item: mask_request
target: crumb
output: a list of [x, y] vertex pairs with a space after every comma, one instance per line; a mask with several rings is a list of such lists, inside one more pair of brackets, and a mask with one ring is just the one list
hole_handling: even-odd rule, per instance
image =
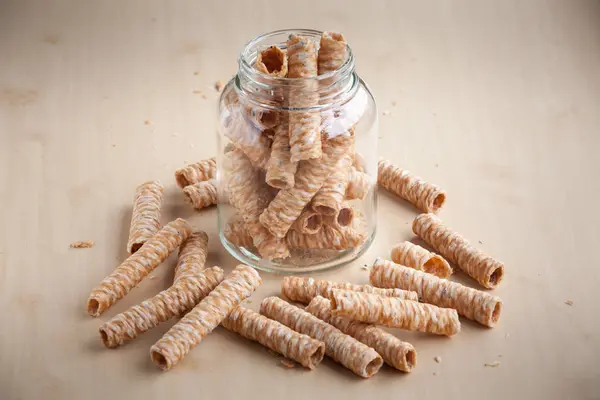
[[569, 300], [565, 301], [565, 304], [569, 306], [572, 306], [573, 305], [573, 301], [572, 300]]
[[150, 120], [145, 120], [144, 123], [146, 125], [150, 125]]
[[274, 357], [279, 357], [279, 353], [275, 352], [274, 350], [268, 349], [267, 349], [269, 354]]
[[511, 334], [507, 332], [505, 335], [505, 338], [508, 338], [510, 335]]
[[148, 278], [151, 280], [153, 280], [157, 278], [158, 277], [153, 275]]
[[500, 358], [504, 355], [501, 354], [499, 354], [498, 357]]
[[220, 92], [223, 88], [224, 85], [223, 84], [221, 80], [219, 80], [215, 83], [214, 87], [217, 92]]
[[361, 266], [362, 269], [367, 270], [368, 270], [368, 266], [365, 264]]
[[437, 116], [437, 115], [434, 111], [433, 116]]
[[200, 90], [193, 90], [193, 94], [200, 94], [203, 92]]
[[202, 99], [207, 99], [206, 95], [204, 94], [201, 95]]
[[110, 146], [115, 147], [116, 147], [116, 144], [113, 144]]
[[199, 71], [195, 71], [192, 73], [196, 76], [197, 76], [201, 73]]
[[499, 361], [495, 361], [491, 363], [485, 363], [484, 366], [487, 367], [496, 367], [500, 366], [500, 362]]
[[439, 356], [435, 356], [434, 359], [437, 363], [441, 363], [441, 357]]
[[247, 304], [252, 304], [252, 300], [247, 300]]
[[378, 139], [383, 139], [383, 136], [378, 136]]
[[483, 241], [482, 240], [478, 240], [479, 245], [480, 244], [483, 244]]
[[386, 110], [382, 112], [383, 117], [384, 116], [387, 116], [391, 114], [390, 111]]
[[280, 362], [283, 366], [287, 368], [292, 369], [296, 367], [296, 363], [288, 359], [282, 359]]
[[437, 163], [436, 162], [435, 167], [438, 168], [439, 164]]
[[436, 376], [437, 376], [437, 372], [433, 372], [433, 375]]
[[392, 106], [396, 106], [397, 104], [397, 102], [396, 101], [392, 101], [391, 104]]
[[92, 248], [94, 245], [94, 241], [90, 240], [86, 241], [77, 241], [70, 244], [70, 248], [80, 249], [81, 248]]
[[178, 134], [176, 133], [172, 133], [171, 136], [174, 137], [178, 137]]

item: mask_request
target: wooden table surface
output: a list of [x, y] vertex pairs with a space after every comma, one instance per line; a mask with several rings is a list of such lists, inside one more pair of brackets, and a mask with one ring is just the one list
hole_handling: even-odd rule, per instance
[[[50, 399], [281, 398], [594, 399], [600, 398], [600, 321], [598, 315], [600, 272], [598, 212], [600, 125], [600, 1], [584, 1], [305, 1], [302, 7], [264, 1], [249, 2], [0, 0], [0, 311], [0, 399]], [[218, 327], [172, 371], [163, 373], [150, 362], [149, 348], [173, 323], [162, 325], [118, 350], [106, 350], [99, 341], [98, 328], [102, 322], [170, 285], [173, 257], [153, 273], [159, 279], [147, 280], [97, 320], [84, 312], [88, 291], [124, 259], [134, 187], [145, 180], [159, 179], [167, 185], [163, 222], [182, 216], [210, 234], [210, 263], [231, 270], [236, 263], [217, 240], [215, 209], [195, 213], [185, 203], [172, 178], [176, 167], [216, 154], [216, 80], [227, 80], [235, 73], [237, 56], [246, 41], [266, 31], [300, 27], [344, 31], [355, 52], [359, 74], [369, 83], [380, 108], [380, 155], [445, 188], [450, 198], [439, 216], [484, 250], [506, 263], [505, 280], [495, 292], [505, 301], [499, 325], [491, 330], [463, 320], [463, 332], [452, 339], [395, 331], [400, 338], [412, 342], [418, 351], [418, 365], [411, 375], [384, 368], [374, 377], [364, 381], [328, 359], [315, 371], [285, 368], [263, 348]], [[417, 210], [383, 192], [379, 200], [378, 235], [371, 249], [356, 262], [318, 277], [366, 284], [369, 273], [360, 267], [388, 254], [393, 244], [413, 237], [409, 226]], [[277, 293], [281, 277], [263, 273], [264, 283], [251, 299], [255, 310], [263, 297]], [[70, 242], [91, 239], [97, 244], [91, 249], [69, 249]], [[459, 276], [454, 278], [476, 287], [474, 282]], [[483, 366], [498, 361], [498, 368]]]

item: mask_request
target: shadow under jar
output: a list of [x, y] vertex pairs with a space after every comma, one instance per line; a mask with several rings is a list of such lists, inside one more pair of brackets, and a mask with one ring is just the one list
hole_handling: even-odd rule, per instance
[[376, 229], [377, 135], [377, 112], [374, 100], [366, 85], [356, 74], [352, 52], [341, 34], [308, 30], [282, 30], [263, 35], [248, 43], [239, 57], [238, 74], [225, 86], [219, 102], [219, 151], [217, 159], [219, 234], [224, 247], [240, 261], [266, 271], [289, 273], [316, 271], [338, 266], [353, 260], [366, 251], [374, 238]]

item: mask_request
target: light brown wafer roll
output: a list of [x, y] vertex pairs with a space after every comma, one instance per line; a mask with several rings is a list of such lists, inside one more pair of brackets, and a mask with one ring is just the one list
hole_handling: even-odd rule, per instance
[[259, 221], [259, 216], [272, 198], [269, 190], [269, 186], [260, 179], [257, 169], [253, 167], [248, 158], [239, 150], [235, 150], [229, 153], [232, 164], [232, 170], [229, 181], [229, 198], [232, 205], [237, 209], [239, 213], [244, 219], [248, 234], [253, 238], [253, 242], [262, 258], [270, 260], [289, 257], [289, 251], [285, 239], [274, 237]]
[[87, 302], [87, 310], [90, 316], [98, 316], [124, 296], [134, 287], [138, 284], [163, 261], [191, 234], [193, 228], [183, 219], [179, 218], [164, 226], [154, 237], [149, 240], [135, 253], [129, 257], [120, 265], [96, 287], [92, 290]]
[[223, 279], [223, 270], [217, 267], [213, 267], [192, 275], [188, 275], [176, 281], [170, 288], [116, 316], [101, 326], [100, 331], [101, 339], [105, 346], [109, 348], [118, 347], [126, 341], [135, 339], [139, 335], [172, 318], [183, 315], [195, 306], [202, 299], [208, 295]]
[[223, 124], [224, 135], [228, 137], [238, 149], [240, 149], [247, 156], [254, 166], [262, 169], [266, 168], [270, 156], [272, 141], [267, 137], [261, 134], [263, 128], [255, 126], [255, 123], [251, 121], [251, 117], [247, 116], [245, 111], [240, 109], [236, 109], [224, 119]]
[[298, 168], [295, 178], [295, 184], [293, 188], [281, 190], [260, 216], [260, 221], [275, 237], [283, 237], [311, 199], [322, 186], [326, 179], [334, 169], [336, 164], [351, 144], [353, 139], [350, 132], [346, 132], [337, 136], [323, 140], [323, 155], [321, 159], [303, 161], [298, 164]]
[[217, 204], [218, 198], [216, 180], [212, 180], [200, 182], [183, 188], [183, 192], [186, 196], [186, 201], [196, 209], [202, 209]]
[[348, 179], [346, 183], [345, 194], [345, 199], [349, 200], [358, 199], [364, 199], [367, 194], [372, 186], [369, 177], [364, 173], [359, 171], [355, 168], [351, 167], [348, 175]]
[[260, 313], [285, 325], [297, 332], [302, 333], [325, 343], [326, 354], [361, 377], [367, 378], [375, 374], [380, 368], [383, 362], [379, 355], [376, 351], [353, 338], [344, 334], [339, 330], [314, 316], [276, 297], [268, 297], [261, 302]]
[[254, 246], [252, 237], [248, 234], [245, 223], [240, 215], [236, 215], [229, 220], [224, 231], [224, 235], [227, 240], [233, 244], [240, 247], [252, 248]]
[[255, 68], [259, 71], [273, 77], [284, 77], [287, 75], [288, 67], [288, 60], [286, 52], [276, 46], [270, 46], [258, 52], [255, 64]]
[[321, 229], [315, 234], [305, 234], [292, 230], [288, 232], [286, 237], [287, 243], [290, 248], [317, 249], [343, 250], [357, 247], [366, 240], [366, 235], [351, 228], [337, 228], [330, 225], [323, 225]]
[[341, 208], [345, 195], [349, 174], [349, 169], [351, 165], [351, 155], [345, 154], [338, 162], [332, 172], [326, 180], [323, 185], [315, 195], [311, 202], [311, 206], [314, 211], [327, 216], [335, 215]]
[[321, 215], [309, 209], [305, 209], [296, 220], [290, 228], [300, 233], [307, 234], [314, 234], [318, 233], [321, 228], [323, 224], [323, 219]]
[[197, 276], [204, 268], [208, 251], [208, 235], [202, 231], [198, 231], [192, 233], [181, 245], [179, 250], [178, 259], [174, 272], [174, 282], [176, 282], [180, 279], [191, 276]]
[[258, 342], [264, 346], [288, 358], [297, 362], [306, 368], [313, 369], [322, 361], [325, 353], [325, 347], [323, 342], [314, 339], [309, 336], [299, 333], [280, 323], [241, 306], [237, 306], [222, 322], [222, 326], [229, 330], [235, 332], [248, 339]]
[[164, 191], [163, 185], [158, 181], [150, 181], [144, 183], [136, 188], [135, 197], [130, 228], [127, 250], [129, 254], [135, 253], [142, 245], [156, 234], [160, 228], [160, 212]]
[[358, 321], [408, 330], [451, 336], [460, 332], [460, 322], [456, 310], [448, 308], [442, 308], [432, 305], [391, 297], [386, 297], [374, 294], [337, 289], [332, 289], [329, 295], [333, 315], [340, 316], [345, 316]]
[[289, 125], [285, 117], [281, 124], [275, 128], [275, 133], [271, 150], [270, 158], [267, 167], [266, 180], [267, 184], [275, 188], [282, 189], [288, 189], [293, 187], [295, 183], [294, 177], [297, 169], [297, 163], [291, 161], [291, 157], [289, 141]]
[[417, 354], [414, 348], [410, 343], [402, 341], [393, 335], [373, 325], [364, 323], [340, 316], [333, 316], [331, 313], [331, 304], [329, 300], [320, 296], [316, 296], [304, 310], [338, 329], [344, 333], [351, 336], [377, 351], [382, 357], [385, 362], [396, 369], [406, 372], [411, 372], [416, 365], [417, 359]]
[[342, 203], [341, 208], [335, 214], [331, 216], [327, 216], [323, 218], [323, 223], [331, 226], [337, 229], [342, 229], [346, 228], [351, 227], [354, 219], [354, 209], [350, 205], [346, 203]]
[[442, 307], [456, 309], [459, 314], [489, 327], [494, 327], [499, 319], [502, 308], [502, 300], [498, 297], [491, 294], [464, 286], [456, 282], [450, 281], [385, 260], [377, 259], [370, 271], [370, 281], [373, 285], [384, 288], [400, 288], [406, 290], [413, 290], [417, 292], [422, 301]]
[[[320, 127], [321, 118], [318, 112], [292, 111], [289, 116], [289, 130], [291, 153], [291, 161], [296, 162], [303, 160], [316, 159], [320, 158], [322, 153]], [[288, 61], [288, 78], [317, 78], [317, 56], [314, 42], [306, 38], [292, 33], [287, 41]], [[306, 108], [319, 104], [318, 81], [311, 79], [306, 79], [300, 86], [291, 88], [289, 96], [290, 106], [296, 108]]]
[[178, 185], [181, 188], [200, 182], [215, 178], [216, 176], [216, 158], [213, 157], [187, 166], [175, 172], [175, 178]]
[[412, 268], [423, 271], [427, 273], [435, 275], [441, 278], [448, 278], [453, 272], [447, 261], [440, 256], [427, 250], [422, 247], [407, 241], [395, 245], [392, 249], [391, 257], [394, 262]]
[[378, 183], [396, 195], [408, 201], [419, 209], [428, 212], [436, 212], [444, 205], [446, 198], [446, 193], [438, 187], [425, 181], [420, 178], [413, 175], [410, 172], [395, 166], [390, 162], [386, 160], [380, 160], [378, 166]]
[[345, 61], [347, 53], [347, 43], [344, 37], [341, 33], [331, 32], [323, 32], [320, 42], [320, 47], [318, 53], [318, 73], [319, 75], [338, 70]]
[[312, 278], [304, 277], [287, 276], [283, 278], [281, 289], [281, 294], [292, 301], [308, 304], [311, 300], [317, 296], [328, 298], [332, 289], [342, 289], [375, 294], [383, 296], [394, 297], [414, 301], [418, 301], [417, 293], [411, 291], [396, 289], [382, 289], [367, 285], [359, 285], [346, 282], [335, 282], [324, 280], [316, 280]]
[[504, 263], [495, 260], [483, 252], [475, 248], [463, 237], [445, 226], [438, 217], [432, 214], [421, 214], [414, 219], [412, 226], [412, 231], [420, 237], [445, 258], [456, 265], [474, 279], [487, 288], [493, 289], [499, 284], [503, 277], [504, 271]]
[[212, 291], [174, 326], [158, 341], [151, 348], [151, 358], [155, 365], [166, 371], [175, 365], [208, 334], [217, 327], [234, 308], [251, 295], [262, 282], [258, 272], [251, 267], [244, 265], [239, 265]]

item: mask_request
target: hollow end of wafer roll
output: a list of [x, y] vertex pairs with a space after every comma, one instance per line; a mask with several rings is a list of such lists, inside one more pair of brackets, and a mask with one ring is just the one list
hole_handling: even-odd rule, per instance
[[304, 232], [305, 233], [311, 234], [315, 234], [321, 229], [322, 223], [322, 216], [318, 214], [314, 214], [307, 218], [305, 222], [305, 226], [303, 226]]
[[105, 347], [110, 348], [115, 348], [119, 346], [119, 344], [112, 333], [112, 332], [106, 329], [102, 325], [99, 329], [101, 340]]
[[131, 250], [130, 254], [133, 254], [139, 250], [143, 245], [143, 243], [133, 243], [131, 247]]
[[334, 208], [326, 205], [317, 205], [313, 207], [314, 211], [320, 214], [327, 216], [334, 216], [337, 212], [338, 211]]
[[352, 222], [354, 218], [354, 210], [350, 207], [344, 207], [338, 212], [337, 219], [337, 223], [341, 226], [346, 227], [352, 225]]
[[498, 321], [499, 320], [502, 309], [502, 303], [503, 302], [499, 301], [495, 303], [490, 319], [490, 321], [488, 325], [490, 327], [494, 327]]
[[434, 254], [428, 261], [423, 264], [423, 271], [437, 276], [444, 279], [450, 276], [453, 272], [452, 268], [449, 265], [440, 255]]
[[93, 298], [89, 298], [87, 304], [87, 311], [90, 316], [97, 317], [106, 309], [106, 305], [101, 301], [99, 299]]
[[151, 359], [154, 364], [160, 368], [165, 371], [170, 369], [172, 366], [172, 364], [163, 354], [156, 350], [151, 350]]
[[260, 52], [257, 62], [257, 69], [262, 72], [271, 75], [279, 77], [284, 77], [287, 73], [287, 57], [285, 52], [276, 46], [270, 46]]
[[498, 266], [500, 267], [495, 268], [489, 276], [487, 280], [487, 284], [485, 286], [488, 288], [492, 289], [496, 287], [501, 281], [503, 279], [504, 271], [504, 267], [502, 266]]
[[185, 188], [185, 187], [190, 185], [190, 183], [186, 178], [183, 173], [184, 172], [176, 171], [175, 175], [175, 179], [177, 184], [180, 188]]
[[325, 347], [324, 343], [320, 343], [320, 344], [310, 356], [309, 359], [309, 363], [308, 368], [312, 370], [316, 368], [318, 364], [322, 361], [325, 355]]
[[431, 205], [430, 206], [430, 212], [435, 213], [445, 204], [446, 198], [446, 193], [444, 192], [440, 192], [434, 199]]
[[383, 360], [381, 356], [378, 355], [378, 357], [375, 357], [366, 365], [365, 370], [365, 374], [360, 377], [367, 378], [368, 378], [372, 376], [379, 371], [383, 364]]
[[408, 350], [404, 353], [404, 357], [406, 361], [406, 370], [403, 372], [411, 372], [414, 367], [416, 367], [417, 361], [417, 354], [414, 348]]

